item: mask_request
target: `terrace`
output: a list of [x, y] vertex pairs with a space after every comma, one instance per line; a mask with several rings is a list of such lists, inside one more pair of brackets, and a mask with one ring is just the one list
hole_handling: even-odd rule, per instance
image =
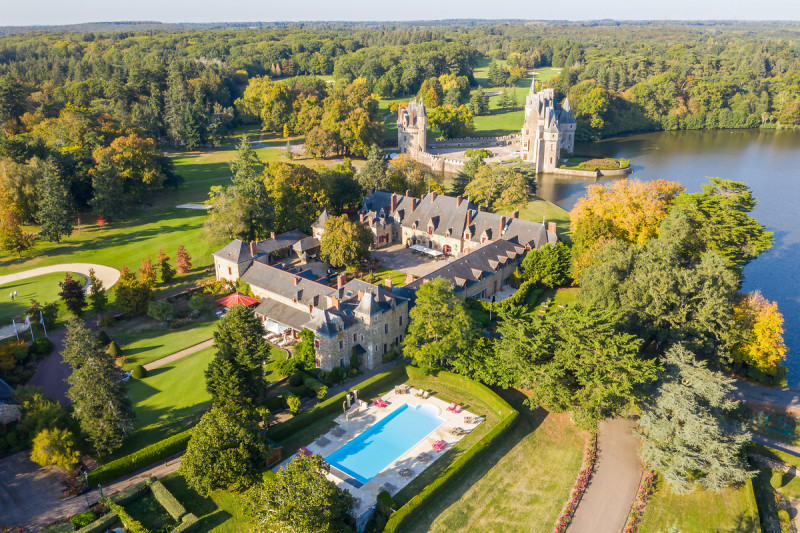
[[[422, 390], [401, 385], [382, 397], [388, 405], [382, 408], [359, 400], [345, 412], [336, 418], [334, 427], [305, 448], [309, 453], [320, 454], [323, 458], [338, 457], [334, 463], [343, 469], [333, 466], [327, 477], [338, 486], [349, 491], [357, 500], [355, 515], [359, 516], [366, 512], [376, 500], [378, 493], [385, 489], [392, 497], [409, 483], [482, 422], [483, 418], [465, 410], [456, 413], [447, 409], [451, 404], [433, 396], [425, 398], [418, 395]], [[421, 410], [425, 412], [423, 416], [437, 419], [431, 432], [420, 434], [419, 440], [409, 437], [413, 444], [404, 449], [398, 447], [393, 451], [384, 446], [376, 446], [373, 455], [378, 455], [378, 466], [370, 465], [381, 470], [375, 475], [367, 479], [369, 467], [364, 469], [349, 464], [360, 472], [345, 472], [342, 457], [351, 457], [361, 455], [371, 442], [387, 436], [386, 426], [381, 424], [399, 415], [401, 410]], [[439, 441], [445, 444], [437, 451], [433, 445]], [[352, 441], [353, 446], [342, 454], [341, 450]], [[289, 462], [291, 458], [273, 470], [277, 470]], [[374, 434], [364, 433], [370, 429], [374, 429]], [[359, 441], [353, 442], [363, 434]]]

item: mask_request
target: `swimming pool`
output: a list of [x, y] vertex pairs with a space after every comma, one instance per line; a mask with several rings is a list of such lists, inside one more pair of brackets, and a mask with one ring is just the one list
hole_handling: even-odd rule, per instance
[[437, 408], [428, 405], [412, 406], [404, 404], [374, 425], [367, 429], [352, 440], [328, 456], [325, 462], [349, 475], [361, 483], [366, 483], [444, 422], [444, 419], [437, 416]]

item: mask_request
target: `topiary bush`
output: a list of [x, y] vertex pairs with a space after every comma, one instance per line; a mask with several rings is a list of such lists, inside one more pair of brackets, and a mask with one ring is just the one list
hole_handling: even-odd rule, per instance
[[199, 521], [195, 515], [191, 513], [189, 513], [185, 515], [184, 514], [181, 524], [172, 530], [172, 533], [188, 533], [195, 530], [199, 527]]
[[346, 375], [344, 369], [340, 367], [334, 367], [330, 372], [328, 376], [329, 381], [333, 383], [341, 383], [344, 379]]
[[86, 511], [75, 515], [71, 518], [71, 522], [78, 528], [82, 528], [90, 524], [95, 521], [97, 517], [94, 513], [90, 511]]
[[53, 351], [54, 345], [52, 341], [45, 337], [40, 337], [33, 342], [28, 348], [28, 354], [32, 356], [42, 356], [47, 355]]
[[140, 364], [136, 364], [133, 369], [132, 368], [131, 376], [137, 379], [141, 379], [144, 378], [147, 374], [147, 370]]
[[283, 398], [278, 396], [273, 397], [269, 397], [264, 400], [263, 406], [271, 412], [277, 411], [286, 407], [286, 405]]
[[782, 509], [778, 511], [778, 516], [779, 520], [782, 524], [789, 523], [791, 519], [790, 514], [784, 509]]
[[304, 382], [304, 378], [302, 374], [302, 373], [297, 372], [299, 373], [295, 373], [290, 376], [288, 382], [291, 387], [297, 387], [303, 384]]
[[98, 321], [98, 325], [101, 327], [111, 327], [115, 324], [115, 320], [114, 316], [107, 314], [105, 314], [100, 317]]
[[97, 332], [97, 336], [102, 346], [108, 346], [112, 341], [112, 340], [106, 332], [102, 330], [101, 330]]
[[112, 340], [109, 344], [107, 348], [107, 353], [113, 357], [116, 358], [120, 357], [122, 355], [122, 351], [119, 347], [116, 342]]
[[186, 513], [186, 509], [160, 481], [155, 481], [150, 487], [154, 497], [158, 502], [170, 515], [174, 520], [180, 520]]
[[116, 523], [119, 519], [119, 518], [115, 512], [109, 512], [88, 525], [79, 529], [77, 533], [104, 533], [110, 529], [112, 525]]
[[293, 415], [298, 414], [300, 410], [300, 406], [301, 402], [299, 397], [293, 395], [289, 395], [287, 399], [287, 404], [290, 411]]

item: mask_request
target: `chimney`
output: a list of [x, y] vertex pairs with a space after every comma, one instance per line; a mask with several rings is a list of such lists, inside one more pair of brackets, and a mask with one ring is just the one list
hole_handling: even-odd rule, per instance
[[411, 191], [407, 189], [405, 192], [405, 196], [407, 197], [411, 197]]
[[374, 223], [374, 219], [371, 215], [368, 220], [369, 221], [369, 225], [372, 226]]
[[466, 224], [467, 226], [471, 225], [472, 219], [472, 210], [470, 209], [468, 209], [466, 215]]
[[407, 274], [405, 282], [406, 285], [413, 283], [415, 280], [415, 279], [414, 275], [409, 273], [410, 274]]
[[506, 217], [501, 215], [498, 233], [498, 239], [502, 236], [506, 223]]
[[555, 234], [557, 234], [557, 226], [555, 222], [549, 222], [547, 231], [550, 233]]
[[433, 201], [436, 199], [437, 195], [438, 194], [434, 191], [430, 191], [431, 199]]
[[512, 214], [512, 218], [518, 219], [519, 217], [519, 211], [517, 208]]
[[275, 239], [276, 235], [274, 231], [272, 231], [270, 235], [272, 239]]
[[298, 277], [300, 276], [294, 276], [294, 284], [295, 286], [299, 285], [300, 278]]
[[461, 200], [462, 202], [462, 198], [461, 196], [457, 196], [456, 199], [456, 205], [459, 206], [460, 206]]
[[251, 241], [249, 247], [250, 247], [250, 251], [251, 257], [255, 257], [257, 254], [256, 241]]
[[339, 298], [334, 296], [333, 298], [332, 296], [332, 307], [337, 310], [341, 309], [340, 308], [340, 302]]
[[412, 197], [411, 200], [411, 206], [410, 211], [413, 213], [415, 209], [417, 201], [417, 199]]
[[344, 274], [339, 274], [337, 277], [337, 289], [342, 290], [345, 284], [346, 275]]
[[364, 223], [365, 221], [365, 216], [362, 212], [359, 216], [360, 223]]
[[394, 193], [392, 193], [391, 198], [390, 211], [392, 214], [396, 210], [397, 204], [397, 195]]
[[386, 288], [391, 289], [393, 288], [392, 281], [389, 277], [384, 280], [384, 284]]

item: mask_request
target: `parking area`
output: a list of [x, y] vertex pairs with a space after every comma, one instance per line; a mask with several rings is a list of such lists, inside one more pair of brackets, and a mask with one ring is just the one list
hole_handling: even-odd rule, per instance
[[396, 244], [372, 252], [373, 257], [381, 261], [381, 265], [389, 269], [400, 271], [407, 274], [411, 274], [418, 278], [426, 275], [444, 266], [448, 260], [444, 258], [434, 259], [412, 250], [400, 244]]

